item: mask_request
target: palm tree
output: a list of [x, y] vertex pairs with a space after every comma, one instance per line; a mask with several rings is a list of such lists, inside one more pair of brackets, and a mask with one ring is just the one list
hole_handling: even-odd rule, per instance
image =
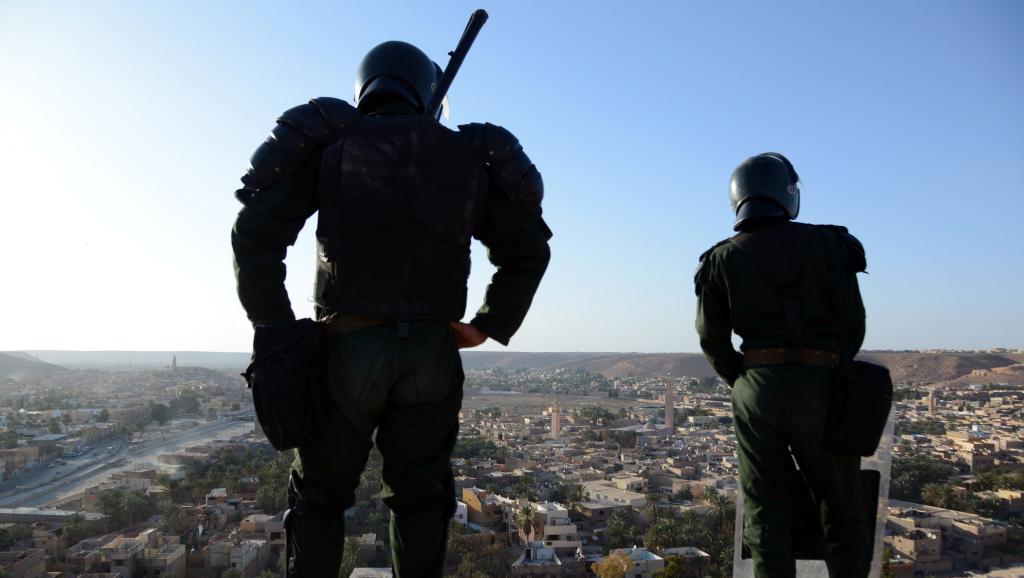
[[133, 524], [138, 523], [143, 521], [153, 514], [156, 509], [149, 496], [138, 491], [134, 491], [125, 495], [124, 500], [124, 509], [129, 523]]
[[643, 538], [644, 545], [647, 549], [657, 553], [661, 552], [666, 548], [672, 547], [680, 534], [680, 528], [672, 519], [666, 518], [657, 521], [649, 527]]
[[119, 490], [109, 490], [99, 494], [96, 501], [96, 507], [98, 511], [109, 517], [109, 520], [114, 529], [123, 525], [125, 520], [125, 497], [123, 492]]
[[614, 549], [629, 546], [634, 542], [635, 536], [635, 528], [629, 518], [629, 513], [624, 509], [617, 509], [608, 517], [607, 526], [603, 534], [602, 541], [606, 551], [610, 551]]
[[723, 531], [725, 530], [731, 504], [729, 500], [714, 487], [708, 487], [705, 491], [702, 497], [702, 502], [709, 506], [712, 517], [718, 520], [719, 529]]
[[650, 522], [655, 524], [658, 520], [658, 504], [661, 498], [660, 494], [654, 491], [650, 491], [645, 495], [646, 501], [646, 505], [645, 512]]
[[532, 504], [528, 502], [517, 511], [514, 516], [514, 521], [519, 532], [524, 542], [531, 541], [535, 526], [535, 517], [536, 511]]
[[80, 513], [76, 513], [68, 517], [62, 528], [64, 534], [67, 538], [69, 546], [72, 546], [83, 540], [88, 535], [89, 531], [85, 518]]
[[193, 520], [190, 516], [191, 512], [191, 507], [186, 505], [178, 505], [170, 504], [165, 511], [165, 525], [167, 533], [178, 535], [180, 536], [189, 530]]
[[487, 546], [483, 550], [481, 554], [487, 558], [486, 569], [491, 575], [495, 576], [500, 575], [503, 571], [507, 571], [509, 567], [507, 563], [506, 557], [495, 557], [507, 551], [506, 545], [496, 541]]
[[576, 482], [572, 482], [566, 486], [566, 498], [567, 506], [570, 511], [574, 510], [577, 505], [586, 500], [588, 496], [586, 491], [582, 484]]
[[922, 498], [924, 503], [937, 507], [947, 509], [952, 508], [956, 497], [952, 491], [952, 487], [948, 484], [929, 483], [924, 485], [922, 492]]
[[451, 560], [461, 560], [467, 549], [468, 545], [465, 539], [465, 535], [467, 531], [464, 526], [458, 523], [450, 523], [447, 538], [447, 557]]

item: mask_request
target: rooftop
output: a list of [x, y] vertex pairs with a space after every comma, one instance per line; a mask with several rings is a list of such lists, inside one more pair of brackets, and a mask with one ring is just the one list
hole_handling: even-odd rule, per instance
[[632, 561], [654, 561], [664, 559], [659, 556], [642, 547], [635, 546], [631, 548], [627, 548], [620, 550], [627, 554]]

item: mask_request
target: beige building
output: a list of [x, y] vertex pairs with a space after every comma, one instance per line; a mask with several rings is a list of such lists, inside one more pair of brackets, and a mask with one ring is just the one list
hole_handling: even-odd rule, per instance
[[45, 555], [43, 550], [34, 549], [34, 550], [0, 552], [0, 572], [4, 572], [7, 577], [12, 578], [42, 578], [46, 576], [45, 569]]
[[579, 535], [577, 525], [571, 521], [568, 509], [558, 504], [550, 502], [534, 504], [535, 512], [534, 536], [543, 541], [544, 546], [555, 549], [559, 554], [567, 554], [576, 550], [581, 547], [582, 543]]
[[177, 543], [167, 543], [153, 548], [146, 548], [138, 565], [140, 578], [186, 578], [186, 563], [185, 546]]
[[586, 481], [582, 484], [593, 500], [604, 500], [637, 508], [642, 508], [646, 503], [646, 495], [628, 488], [637, 486], [631, 484], [631, 480], [638, 480], [645, 482], [642, 478], [629, 477], [631, 478], [615, 478], [611, 480], [602, 480]]
[[501, 529], [504, 525], [504, 520], [501, 501], [486, 491], [474, 487], [463, 489], [462, 502], [466, 504], [468, 522], [477, 526], [494, 529]]
[[269, 541], [260, 539], [242, 539], [235, 537], [231, 537], [221, 540], [211, 541], [204, 553], [207, 568], [220, 569], [221, 571], [236, 570], [244, 578], [254, 577], [264, 570], [274, 568], [271, 564], [271, 550]]

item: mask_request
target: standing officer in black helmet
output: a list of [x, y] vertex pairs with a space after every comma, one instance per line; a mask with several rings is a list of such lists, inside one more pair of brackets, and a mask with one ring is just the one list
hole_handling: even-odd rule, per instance
[[[702, 255], [695, 281], [698, 304], [696, 326], [702, 349], [717, 373], [731, 386], [740, 464], [740, 481], [745, 504], [744, 541], [752, 552], [757, 577], [794, 577], [795, 562], [792, 550], [790, 488], [794, 476], [802, 476], [820, 513], [825, 540], [826, 562], [832, 577], [862, 577], [868, 575], [868, 532], [861, 508], [858, 457], [832, 453], [826, 446], [826, 426], [835, 369], [839, 361], [841, 323], [831, 297], [834, 278], [846, 286], [845, 323], [853, 353], [860, 349], [865, 330], [865, 314], [855, 275], [867, 267], [862, 245], [842, 227], [811, 225], [793, 222], [799, 211], [799, 178], [791, 162], [781, 154], [767, 153], [744, 160], [732, 175], [730, 196], [738, 235], [721, 242]], [[742, 338], [741, 353], [734, 350], [730, 339], [733, 332]]]
[[[333, 340], [328, 365], [329, 425], [298, 449], [290, 477], [289, 577], [335, 578], [341, 563], [344, 537], [343, 512], [350, 506], [371, 446], [375, 443], [384, 457], [381, 496], [392, 512], [390, 535], [396, 577], [441, 576], [448, 523], [455, 510], [454, 485], [449, 463], [457, 434], [464, 378], [458, 348], [479, 346], [488, 337], [506, 345], [523, 321], [549, 261], [549, 230], [541, 218], [542, 178], [513, 135], [491, 124], [467, 124], [451, 130], [423, 114], [440, 78], [440, 68], [415, 46], [394, 40], [373, 48], [360, 64], [355, 83], [355, 108], [338, 99], [318, 98], [283, 113], [269, 139], [255, 153], [237, 196], [243, 204], [232, 234], [239, 297], [254, 327], [290, 323], [294, 318], [285, 288], [284, 256], [308, 217], [318, 211], [315, 301], [318, 319], [327, 321]], [[475, 317], [464, 325], [471, 238], [480, 239], [497, 270]]]

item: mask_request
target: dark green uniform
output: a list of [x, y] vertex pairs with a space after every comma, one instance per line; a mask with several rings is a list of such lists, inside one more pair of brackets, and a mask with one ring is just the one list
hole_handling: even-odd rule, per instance
[[[420, 319], [414, 313], [406, 326], [395, 321], [345, 317], [345, 311], [324, 311], [318, 300], [318, 312], [343, 315], [327, 367], [331, 404], [329, 426], [298, 449], [291, 480], [295, 515], [290, 527], [301, 568], [290, 575], [334, 577], [342, 557], [344, 533], [341, 513], [350, 506], [371, 446], [376, 443], [384, 459], [382, 497], [392, 511], [391, 540], [396, 576], [439, 576], [445, 550], [447, 525], [454, 509], [454, 488], [449, 460], [456, 440], [464, 377], [455, 337], [446, 319]], [[286, 322], [295, 318], [284, 286], [285, 273], [284, 258], [306, 220], [318, 210], [318, 182], [323, 162], [320, 154], [312, 154], [299, 169], [275, 186], [259, 191], [239, 213], [232, 234], [239, 297], [254, 325]], [[498, 267], [483, 303], [472, 323], [498, 342], [507, 344], [524, 319], [550, 258], [547, 240], [551, 233], [539, 218], [539, 201], [533, 212], [522, 209], [508, 194], [493, 186], [486, 193], [481, 216], [473, 233], [488, 249], [489, 260]]]
[[[696, 278], [698, 305], [696, 327], [704, 353], [718, 374], [733, 387], [732, 397], [740, 462], [740, 479], [745, 505], [744, 542], [752, 551], [757, 577], [795, 576], [791, 537], [790, 480], [799, 473], [806, 482], [819, 509], [826, 542], [826, 559], [831, 576], [867, 576], [868, 533], [860, 505], [859, 458], [830, 453], [826, 447], [826, 420], [831, 397], [834, 369], [795, 362], [745, 366], [742, 352], [735, 351], [730, 340], [734, 332], [742, 338], [741, 351], [792, 347], [780, 289], [769, 281], [763, 264], [730, 240], [723, 241], [704, 254]], [[839, 227], [812, 227], [801, 255], [790, 255], [803, 261], [794, 289], [799, 305], [803, 349], [839, 353], [839, 335], [830, 288], [830, 273], [842, 270], [849, 300], [846, 306], [850, 346], [858, 351], [865, 333], [865, 314], [854, 273], [864, 269], [864, 254], [859, 242]], [[753, 242], [769, 243], [804, 225], [783, 220], [773, 220], [743, 229], [753, 234]]]

